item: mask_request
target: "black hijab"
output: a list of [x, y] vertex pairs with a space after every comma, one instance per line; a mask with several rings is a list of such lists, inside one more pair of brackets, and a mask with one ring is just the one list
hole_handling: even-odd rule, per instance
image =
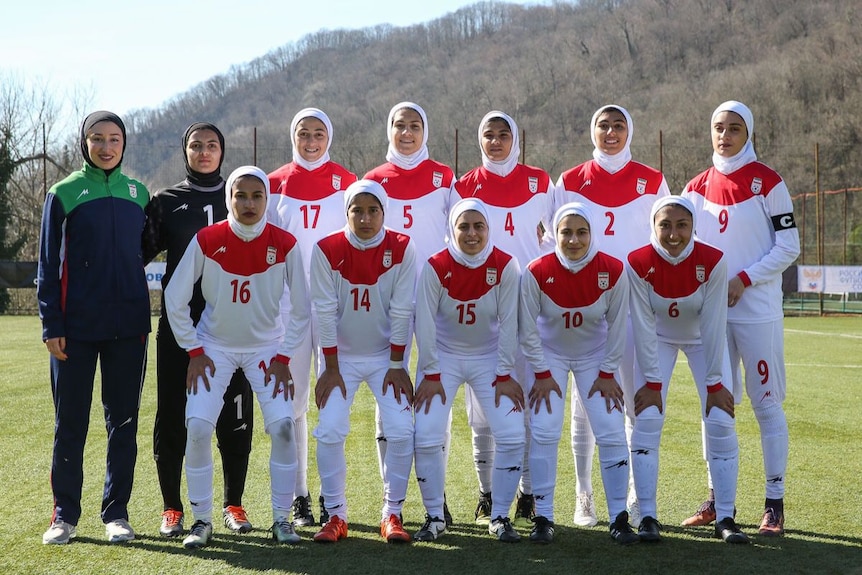
[[[182, 153], [188, 181], [192, 184], [202, 187], [213, 187], [218, 185], [223, 182], [220, 172], [224, 159], [225, 153], [225, 140], [223, 134], [215, 125], [205, 122], [197, 122], [190, 125], [186, 130], [182, 138]], [[186, 151], [189, 139], [192, 133], [201, 129], [211, 130], [215, 133], [219, 141], [221, 148], [221, 155], [218, 166], [215, 171], [205, 174], [192, 170], [189, 164]]]
[[88, 133], [93, 127], [96, 124], [103, 121], [108, 121], [117, 125], [121, 130], [123, 137], [123, 148], [120, 161], [115, 168], [108, 170], [103, 170], [108, 174], [120, 167], [126, 147], [126, 129], [124, 124], [120, 117], [112, 112], [101, 110], [89, 114], [84, 120], [81, 127], [80, 142], [81, 150], [86, 163], [95, 168], [98, 168], [92, 160], [89, 154], [86, 138]]

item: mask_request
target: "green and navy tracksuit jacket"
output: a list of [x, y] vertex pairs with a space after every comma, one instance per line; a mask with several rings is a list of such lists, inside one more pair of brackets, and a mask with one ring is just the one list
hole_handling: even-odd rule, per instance
[[42, 219], [37, 293], [43, 328], [43, 339], [63, 337], [86, 341], [110, 340], [147, 334], [150, 330], [149, 296], [142, 255], [141, 236], [145, 220], [144, 208], [149, 200], [149, 192], [142, 183], [123, 174], [118, 167], [109, 174], [85, 163], [82, 170], [73, 173], [50, 189], [45, 201]]

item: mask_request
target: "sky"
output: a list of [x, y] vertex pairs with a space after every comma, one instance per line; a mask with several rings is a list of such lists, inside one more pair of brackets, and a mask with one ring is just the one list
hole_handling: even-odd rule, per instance
[[[232, 65], [242, 65], [319, 30], [357, 29], [384, 24], [403, 26], [429, 22], [480, 0], [304, 0], [121, 0], [114, 2], [87, 0], [13, 0], [2, 7], [3, 32], [0, 36], [0, 75], [22, 79], [26, 84], [47, 85], [53, 96], [63, 101], [84, 93], [89, 109], [108, 109], [121, 115], [133, 109], [154, 108], [208, 79], [228, 71]], [[526, 5], [542, 2], [511, 0]]]

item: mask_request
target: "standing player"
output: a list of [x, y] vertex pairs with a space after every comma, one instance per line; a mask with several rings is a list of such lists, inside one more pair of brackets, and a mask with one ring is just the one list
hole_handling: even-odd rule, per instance
[[731, 377], [726, 342], [727, 265], [722, 252], [694, 238], [696, 223], [694, 207], [690, 201], [680, 196], [667, 196], [656, 201], [650, 216], [653, 227], [650, 243], [631, 252], [628, 257], [631, 288], [631, 313], [637, 358], [634, 403], [635, 422], [631, 437], [631, 458], [633, 475], [642, 517], [638, 530], [641, 541], [656, 542], [661, 539], [656, 500], [659, 465], [659, 450], [669, 383], [680, 350], [685, 354], [701, 400], [701, 420], [707, 436], [707, 455], [715, 482], [716, 510], [721, 520], [716, 523], [715, 536], [733, 544], [748, 544], [748, 539], [735, 524], [733, 514], [738, 472], [739, 454], [734, 414], [734, 396], [724, 384]]
[[314, 536], [316, 542], [335, 542], [346, 537], [348, 532], [347, 519], [345, 440], [350, 428], [350, 408], [361, 383], [365, 381], [374, 395], [379, 409], [388, 444], [383, 465], [384, 498], [380, 527], [381, 536], [389, 542], [410, 542], [410, 536], [403, 528], [400, 518], [413, 459], [412, 381], [403, 366], [415, 287], [415, 254], [410, 237], [384, 228], [383, 224], [387, 203], [386, 193], [378, 182], [360, 179], [345, 190], [346, 227], [317, 242], [312, 255], [311, 286], [313, 303], [316, 308], [320, 331], [320, 343], [326, 367], [316, 381], [315, 398], [319, 410], [318, 425], [313, 434], [317, 441], [317, 459], [321, 488], [329, 520]]
[[50, 355], [51, 388], [55, 414], [53, 450], [50, 479], [53, 498], [53, 514], [42, 544], [65, 544], [76, 536], [76, 527], [82, 511], [83, 463], [97, 362], [101, 369], [101, 393], [107, 437], [106, 473], [100, 513], [109, 543], [120, 543], [134, 539], [135, 534], [128, 521], [128, 503], [131, 496], [137, 452], [136, 434], [147, 353], [147, 338], [151, 329], [149, 298], [141, 255], [141, 242], [148, 191], [142, 183], [126, 176], [120, 169], [126, 145], [126, 128], [120, 117], [110, 112], [99, 111], [89, 114], [82, 123], [79, 142], [85, 165], [52, 187], [45, 198], [41, 226], [37, 292], [43, 340]]
[[[182, 534], [184, 513], [180, 488], [186, 441], [185, 409], [186, 403], [186, 379], [189, 360], [188, 355], [177, 343], [168, 319], [168, 312], [164, 302], [164, 292], [190, 241], [201, 228], [223, 220], [228, 216], [225, 201], [225, 182], [220, 173], [225, 150], [223, 133], [213, 124], [198, 122], [187, 127], [182, 139], [182, 150], [186, 173], [185, 179], [171, 187], [156, 192], [146, 207], [147, 221], [143, 239], [144, 264], [148, 263], [158, 254], [166, 250], [166, 271], [162, 279], [163, 299], [157, 334], [157, 403], [153, 439], [154, 457], [163, 500], [162, 522], [159, 531], [162, 536], [173, 537]], [[253, 410], [251, 388], [241, 371], [236, 371], [224, 396], [225, 403], [216, 426], [217, 444], [221, 454], [224, 480], [223, 520], [229, 529], [242, 533], [252, 530], [242, 503], [253, 431]], [[195, 284], [189, 310], [194, 324], [198, 322], [205, 305], [199, 284]]]
[[[739, 369], [741, 361], [745, 374], [744, 384], [760, 428], [766, 483], [765, 508], [759, 530], [761, 535], [776, 536], [784, 533], [784, 493], [789, 444], [789, 433], [783, 406], [786, 388], [783, 342], [782, 273], [798, 256], [800, 251], [799, 238], [793, 215], [792, 201], [784, 181], [775, 171], [758, 161], [753, 145], [754, 123], [752, 111], [739, 101], [726, 101], [712, 113], [711, 126], [713, 150], [713, 166], [689, 182], [683, 193], [694, 205], [700, 223], [698, 234], [702, 240], [723, 250], [728, 260], [727, 335], [734, 380], [734, 390], [739, 397], [743, 383]], [[698, 512], [683, 523], [687, 525], [703, 525], [715, 520], [717, 516], [712, 493]], [[709, 482], [715, 481], [710, 463], [708, 471]]]
[[609, 511], [611, 537], [620, 544], [627, 545], [640, 541], [631, 528], [626, 507], [626, 495], [629, 473], [629, 454], [625, 432], [622, 389], [614, 378], [625, 346], [625, 333], [628, 311], [629, 285], [622, 261], [599, 251], [598, 237], [593, 238], [590, 212], [584, 204], [571, 203], [561, 206], [555, 213], [552, 228], [556, 236], [556, 251], [531, 262], [522, 277], [519, 322], [521, 344], [535, 374], [535, 382], [529, 390], [531, 440], [530, 465], [536, 499], [536, 515], [530, 540], [539, 543], [551, 543], [554, 533], [554, 494], [557, 478], [557, 456], [564, 416], [569, 372], [574, 375], [571, 402], [576, 396], [589, 414], [589, 422], [599, 445], [602, 477]]
[[[593, 159], [572, 168], [561, 175], [556, 185], [555, 208], [574, 201], [586, 204], [595, 218], [595, 238], [601, 237], [602, 251], [624, 262], [631, 250], [643, 245], [650, 236], [649, 217], [650, 210], [656, 199], [670, 194], [665, 178], [659, 171], [633, 160], [630, 147], [634, 131], [633, 120], [625, 108], [611, 104], [600, 107], [590, 120], [590, 137], [594, 146]], [[576, 508], [573, 521], [576, 525], [593, 526], [597, 523], [592, 491], [592, 466], [595, 441], [590, 424], [579, 398], [575, 397], [572, 413], [571, 435], [576, 472]], [[632, 412], [634, 351], [630, 321], [626, 331], [626, 346], [620, 365], [618, 376], [625, 395], [627, 434], [631, 434]], [[632, 524], [638, 524], [640, 516], [633, 486], [630, 486], [628, 503]]]
[[[369, 171], [363, 178], [378, 182], [385, 189], [388, 200], [386, 227], [411, 237], [416, 250], [417, 277], [428, 258], [446, 245], [447, 219], [451, 203], [455, 178], [451, 168], [430, 158], [427, 145], [428, 137], [428, 123], [426, 114], [422, 107], [412, 102], [403, 101], [393, 106], [388, 115], [387, 124], [388, 146], [385, 163]], [[386, 437], [382, 428], [379, 410], [376, 410], [377, 440], [379, 462], [381, 471], [387, 445]], [[451, 525], [453, 520], [444, 502], [444, 512], [447, 525]], [[405, 366], [409, 365], [410, 347], [409, 343], [405, 353]], [[449, 444], [447, 431], [446, 451], [448, 455]], [[412, 340], [412, 324], [408, 340]], [[417, 375], [417, 381], [421, 381], [421, 376]]]
[[517, 260], [494, 246], [491, 241], [487, 210], [481, 200], [465, 199], [454, 204], [449, 219], [450, 242], [447, 247], [430, 258], [423, 269], [417, 295], [416, 332], [419, 355], [419, 371], [423, 376], [415, 395], [415, 440], [416, 474], [426, 510], [426, 521], [414, 537], [421, 541], [436, 540], [445, 530], [446, 524], [442, 517], [444, 500], [446, 423], [450, 420], [452, 402], [462, 382], [473, 388], [473, 399], [481, 406], [494, 435], [496, 450], [492, 479], [496, 495], [488, 530], [502, 542], [516, 542], [521, 538], [509, 521], [508, 510], [515, 497], [524, 452], [523, 393], [518, 382], [511, 377], [517, 340], [517, 301], [520, 269]]
[[[548, 233], [553, 216], [552, 203], [553, 186], [547, 173], [538, 168], [518, 163], [518, 157], [520, 152], [518, 127], [512, 118], [500, 111], [492, 111], [485, 115], [479, 125], [478, 136], [483, 164], [462, 176], [456, 184], [456, 190], [461, 198], [473, 197], [483, 202], [496, 229], [492, 230], [498, 247], [521, 262], [528, 262], [553, 249], [553, 239]], [[472, 396], [472, 388], [468, 387], [465, 392], [469, 420], [473, 433], [474, 458], [479, 482], [480, 494], [475, 517], [478, 524], [488, 523], [492, 516], [491, 476], [494, 465], [494, 442], [490, 427]], [[522, 467], [523, 474], [518, 494], [514, 518], [514, 523], [529, 525], [534, 515], [534, 502], [530, 480], [528, 454], [525, 450]], [[527, 363], [518, 347], [515, 359], [515, 378], [525, 387], [529, 385]], [[528, 427], [526, 444], [530, 445]], [[529, 416], [525, 413], [525, 427]]]
[[[229, 209], [227, 221], [206, 227], [197, 233], [177, 266], [165, 293], [165, 300], [172, 329], [180, 346], [189, 353], [187, 384], [189, 392], [186, 408], [187, 441], [185, 462], [187, 485], [195, 522], [183, 543], [189, 549], [208, 545], [212, 535], [213, 467], [211, 441], [217, 418], [224, 405], [224, 392], [233, 373], [238, 369], [242, 370], [259, 400], [266, 432], [271, 438], [270, 471], [273, 518], [272, 535], [277, 542], [295, 543], [300, 540], [288, 518], [293, 500], [296, 475], [296, 449], [294, 435], [292, 402], [294, 387], [288, 367], [290, 356], [307, 328], [309, 307], [302, 261], [294, 236], [266, 222], [266, 208], [269, 194], [267, 174], [253, 166], [243, 166], [233, 171], [226, 181], [225, 196]], [[189, 303], [198, 280], [205, 303], [200, 321], [194, 326]], [[291, 293], [291, 321], [285, 327], [279, 317], [279, 303], [286, 287]]]
[[[298, 241], [307, 283], [310, 288], [310, 268], [312, 249], [319, 239], [345, 226], [343, 190], [357, 180], [355, 175], [330, 159], [329, 151], [333, 135], [332, 125], [328, 115], [316, 108], [306, 108], [295, 114], [290, 127], [293, 150], [292, 161], [268, 175], [272, 195], [268, 207], [267, 219], [293, 235]], [[297, 495], [293, 503], [293, 521], [298, 526], [314, 525], [308, 482], [308, 432], [307, 417], [310, 389], [310, 373], [313, 357], [316, 353], [319, 337], [315, 309], [311, 309], [310, 334], [304, 335], [292, 361], [296, 395], [294, 402], [294, 420], [296, 435], [298, 467], [296, 487]], [[289, 317], [289, 297], [286, 293], [282, 303], [282, 317], [286, 324]], [[315, 372], [319, 374], [322, 369], [318, 361], [315, 365]], [[328, 519], [321, 517], [321, 526]]]

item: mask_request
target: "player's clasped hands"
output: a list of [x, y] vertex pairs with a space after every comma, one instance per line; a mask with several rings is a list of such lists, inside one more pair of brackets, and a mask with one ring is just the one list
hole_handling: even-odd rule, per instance
[[413, 405], [415, 413], [422, 410], [424, 404], [424, 413], [427, 414], [429, 412], [434, 396], [438, 394], [441, 398], [441, 404], [446, 405], [446, 397], [445, 390], [440, 380], [430, 380], [424, 378], [417, 387], [415, 393]]
[[512, 400], [517, 411], [524, 411], [524, 396], [523, 391], [520, 385], [515, 379], [510, 377], [510, 378], [504, 381], [498, 381], [495, 386], [495, 406], [499, 407], [501, 397], [505, 396]]
[[[592, 397], [598, 391], [605, 400], [607, 412], [611, 413], [613, 409], [617, 409], [622, 412], [624, 403], [623, 391], [615, 378], [610, 378], [598, 377], [595, 381], [588, 394], [588, 399]], [[661, 406], [658, 407], [661, 411]]]
[[280, 392], [284, 391], [284, 401], [293, 400], [295, 391], [294, 384], [290, 370], [287, 364], [277, 361], [274, 358], [265, 372], [264, 385], [267, 386], [272, 378], [275, 382], [272, 394], [272, 398], [276, 398]]
[[210, 357], [204, 354], [190, 358], [187, 373], [187, 392], [196, 395], [198, 392], [199, 381], [203, 381], [206, 391], [210, 391], [210, 385], [207, 373], [208, 369], [210, 377], [215, 374], [215, 366]]
[[553, 376], [546, 378], [536, 378], [535, 382], [529, 393], [529, 406], [537, 415], [543, 403], [546, 407], [548, 413], [552, 412], [550, 396], [553, 391], [562, 399], [562, 391]]
[[413, 385], [409, 375], [405, 369], [401, 368], [394, 369], [390, 368], [387, 372], [384, 377], [382, 392], [386, 396], [387, 389], [391, 384], [397, 403], [401, 404], [402, 395], [406, 398], [407, 404], [412, 406], [414, 400]]
[[643, 386], [635, 393], [634, 404], [635, 416], [639, 415], [647, 408], [651, 406], [656, 406], [661, 414], [663, 412], [663, 407], [661, 391], [660, 389], [657, 390], [651, 389], [647, 386]]
[[343, 398], [346, 399], [346, 387], [343, 378], [337, 369], [327, 368], [318, 379], [315, 388], [315, 401], [318, 408], [321, 409], [325, 406], [330, 395], [335, 388], [340, 389]]
[[712, 408], [718, 408], [728, 413], [731, 417], [735, 417], [735, 404], [733, 394], [727, 388], [722, 386], [722, 387], [719, 391], [707, 394], [705, 413], [708, 416]]
[[65, 361], [68, 357], [65, 351], [65, 337], [59, 337], [55, 338], [50, 338], [44, 341], [50, 354], [60, 360]]

